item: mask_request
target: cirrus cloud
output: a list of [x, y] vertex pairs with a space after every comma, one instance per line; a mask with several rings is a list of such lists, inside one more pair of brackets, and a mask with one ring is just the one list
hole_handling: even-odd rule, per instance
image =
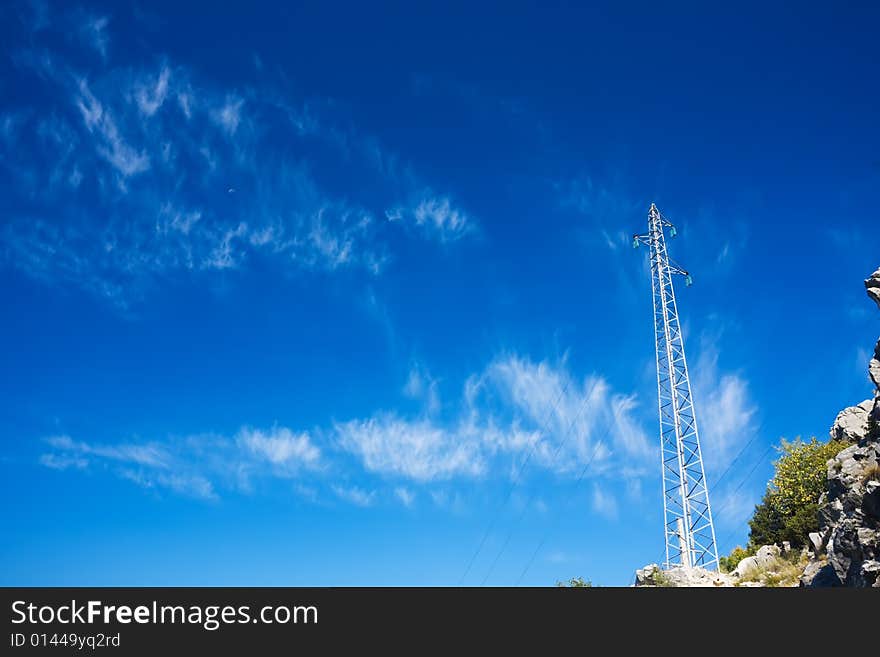
[[[39, 88], [40, 105], [21, 99], [0, 113], [0, 172], [0, 190], [14, 208], [0, 231], [0, 265], [12, 266], [45, 283], [80, 287], [125, 309], [140, 300], [150, 288], [221, 271], [232, 272], [265, 261], [283, 271], [347, 271], [377, 277], [393, 258], [402, 224], [417, 226], [412, 237], [438, 241], [458, 240], [476, 224], [447, 194], [434, 194], [399, 155], [386, 150], [376, 138], [358, 131], [329, 101], [297, 97], [285, 91], [283, 80], [260, 79], [245, 85], [221, 84], [180, 63], [151, 55], [135, 66], [118, 64], [107, 48], [110, 26], [106, 19], [64, 12], [64, 21], [48, 15], [45, 28], [12, 45], [11, 80]], [[75, 24], [106, 57], [87, 64], [58, 50], [54, 33], [68, 31]], [[391, 208], [398, 208], [405, 222], [386, 221]]]

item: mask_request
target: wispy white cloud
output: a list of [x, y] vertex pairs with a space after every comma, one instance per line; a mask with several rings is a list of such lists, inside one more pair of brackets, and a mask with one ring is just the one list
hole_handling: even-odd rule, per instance
[[[344, 266], [352, 262], [355, 257], [357, 234], [361, 231], [368, 231], [373, 218], [366, 212], [352, 212], [347, 209], [340, 210], [326, 206], [321, 208], [312, 216], [308, 239], [316, 254], [332, 269]], [[338, 221], [327, 221], [334, 216]]]
[[332, 488], [334, 493], [341, 499], [357, 506], [366, 507], [373, 505], [376, 495], [376, 491], [367, 491], [361, 488], [355, 486], [349, 487], [334, 485]]
[[31, 0], [32, 1], [20, 5], [25, 11], [25, 15], [23, 19], [28, 28], [33, 31], [38, 31], [44, 29], [50, 25], [50, 15], [48, 3], [44, 0]]
[[484, 379], [492, 383], [501, 394], [507, 395], [520, 416], [553, 440], [556, 445], [545, 444], [544, 449], [537, 451], [538, 456], [558, 468], [567, 469], [578, 463], [593, 460], [598, 466], [608, 458], [612, 450], [636, 459], [645, 459], [654, 453], [646, 435], [632, 415], [638, 406], [637, 397], [613, 392], [607, 381], [601, 376], [589, 376], [582, 382], [575, 380], [563, 363], [555, 367], [547, 362], [535, 362], [515, 355], [494, 361], [485, 372]]
[[170, 460], [169, 454], [160, 446], [153, 444], [136, 444], [94, 445], [82, 442], [73, 441], [67, 434], [48, 438], [46, 442], [52, 447], [63, 453], [78, 454], [87, 460], [91, 457], [135, 464], [152, 467], [167, 467]]
[[481, 474], [486, 468], [479, 450], [479, 444], [469, 436], [449, 432], [425, 420], [411, 421], [404, 420], [392, 414], [383, 414], [366, 420], [354, 420], [336, 425], [335, 430], [343, 447], [360, 457], [364, 466], [368, 471], [398, 476], [422, 482], [446, 479], [459, 475], [473, 476]]
[[647, 208], [643, 207], [645, 203], [643, 199], [636, 199], [616, 185], [605, 184], [596, 180], [592, 176], [584, 175], [556, 183], [554, 187], [562, 207], [571, 208], [598, 226], [606, 244], [613, 249], [619, 242], [619, 226], [630, 226], [634, 218], [645, 215]]
[[618, 514], [618, 505], [615, 496], [608, 487], [598, 482], [594, 482], [592, 492], [592, 507], [595, 512], [609, 519], [616, 519]]
[[25, 117], [22, 113], [12, 112], [8, 112], [0, 115], [0, 138], [8, 144], [14, 143], [17, 139], [21, 128], [25, 121]]
[[289, 428], [277, 426], [268, 431], [246, 427], [239, 432], [238, 439], [250, 452], [276, 465], [297, 467], [301, 466], [314, 467], [320, 461], [320, 450], [312, 442], [309, 434], [305, 433], [294, 434]]
[[234, 135], [242, 121], [242, 108], [244, 104], [244, 99], [235, 95], [229, 95], [224, 101], [222, 105], [210, 111], [210, 118], [229, 135]]
[[713, 519], [717, 526], [730, 529], [742, 527], [745, 536], [748, 531], [747, 522], [752, 514], [761, 494], [760, 486], [752, 485], [738, 490], [726, 482], [720, 490], [712, 491], [712, 500]]
[[607, 247], [613, 251], [617, 251], [630, 245], [630, 238], [623, 230], [610, 231], [602, 228], [601, 233]]
[[242, 222], [237, 225], [220, 231], [221, 236], [206, 258], [202, 262], [202, 266], [206, 268], [222, 270], [236, 267], [244, 256], [246, 249], [247, 241], [242, 239], [247, 235], [248, 227], [246, 223]]
[[[438, 483], [477, 479], [522, 477], [527, 458], [531, 464], [526, 477], [542, 472], [604, 481], [611, 470], [623, 477], [631, 496], [638, 493], [646, 464], [654, 458], [640, 423], [636, 397], [615, 392], [601, 376], [574, 377], [564, 362], [537, 361], [511, 354], [491, 361], [483, 370], [465, 379], [460, 397], [442, 414], [423, 406], [414, 417], [381, 410], [369, 416], [331, 424], [328, 428], [307, 432], [276, 425], [266, 429], [245, 426], [231, 436], [205, 434], [151, 441], [125, 441], [108, 444], [78, 441], [66, 436], [49, 437], [41, 462], [52, 469], [103, 468], [143, 486], [217, 498], [223, 489], [249, 492], [273, 478], [292, 479], [312, 490], [323, 488], [337, 497], [366, 507], [379, 499], [378, 491], [364, 482], [387, 486], [383, 499], [395, 499], [405, 506], [413, 505], [419, 485], [426, 488], [434, 503], [452, 509], [461, 507], [460, 491], [431, 488]], [[413, 368], [402, 393], [429, 400], [432, 380], [426, 369]], [[616, 500], [607, 495], [593, 500], [598, 512], [612, 514]], [[339, 486], [340, 477], [351, 485]], [[543, 499], [535, 507], [547, 508]]]
[[150, 166], [150, 158], [144, 151], [140, 151], [131, 146], [122, 136], [111, 113], [92, 93], [85, 79], [79, 79], [79, 95], [75, 102], [81, 113], [86, 127], [89, 131], [96, 134], [99, 138], [96, 148], [98, 154], [108, 162], [124, 177], [129, 177], [148, 170]]
[[[643, 457], [637, 421], [630, 416], [635, 405], [629, 397], [612, 394], [606, 382], [594, 376], [578, 384], [564, 368], [512, 356], [493, 361], [482, 373], [466, 381], [456, 417], [448, 421], [427, 416], [407, 418], [391, 412], [379, 412], [371, 417], [333, 424], [324, 434], [325, 447], [321, 447], [310, 433], [276, 425], [266, 429], [244, 426], [230, 438], [213, 434], [195, 435], [158, 441], [84, 442], [62, 435], [45, 440], [49, 450], [40, 457], [44, 466], [56, 469], [102, 468], [144, 486], [215, 498], [223, 488], [250, 492], [262, 479], [280, 477], [288, 478], [317, 477], [344, 468], [343, 452], [356, 456], [363, 473], [391, 481], [390, 494], [407, 507], [415, 501], [412, 485], [491, 476], [510, 476], [518, 459], [533, 449], [535, 466], [564, 474], [595, 460], [592, 473], [599, 474], [615, 454], [629, 463]], [[376, 492], [350, 487], [331, 490], [335, 495], [357, 504], [373, 504]], [[412, 394], [426, 395], [430, 384], [410, 378], [406, 387]], [[556, 395], [561, 397], [548, 422], [542, 422], [542, 403], [551, 409]], [[614, 423], [622, 419], [622, 426], [608, 425], [604, 433], [596, 431], [599, 419]], [[563, 392], [566, 381], [572, 392]]]
[[429, 494], [432, 501], [436, 507], [458, 514], [465, 512], [468, 505], [466, 500], [460, 491], [445, 489], [433, 489]]
[[150, 117], [154, 115], [163, 105], [167, 97], [169, 92], [171, 72], [168, 66], [162, 66], [156, 76], [148, 76], [148, 78], [136, 84], [135, 93], [135, 97], [137, 105], [140, 110], [145, 116]]
[[[719, 365], [722, 355], [720, 348], [722, 333], [704, 333], [698, 342], [698, 358], [693, 369], [692, 382], [703, 457], [710, 489], [713, 516], [717, 526], [729, 529], [740, 527], [747, 532], [745, 524], [763, 491], [763, 483], [760, 477], [745, 481], [741, 478], [748, 474], [754, 465], [754, 448], [747, 452], [742, 452], [759, 430], [758, 421], [759, 409], [751, 394], [748, 381], [742, 373], [725, 371]], [[740, 453], [744, 454], [723, 481], [713, 481], [731, 466]]]
[[426, 411], [430, 414], [435, 413], [440, 409], [439, 386], [439, 382], [431, 376], [429, 371], [422, 365], [418, 363], [414, 363], [410, 369], [403, 391], [406, 396], [412, 399], [421, 401], [424, 403]]
[[79, 19], [78, 31], [85, 44], [97, 52], [102, 58], [106, 59], [110, 41], [108, 30], [109, 18], [105, 16], [86, 15], [82, 15]]
[[164, 489], [198, 498], [215, 499], [219, 497], [217, 486], [249, 492], [255, 478], [278, 477], [297, 477], [308, 471], [320, 471], [321, 453], [307, 432], [296, 433], [285, 427], [275, 426], [267, 430], [244, 427], [232, 438], [209, 434], [147, 442], [129, 441], [114, 443], [99, 443], [74, 440], [66, 435], [48, 437], [45, 442], [50, 450], [40, 455], [40, 464], [53, 469], [103, 469], [145, 488]]
[[118, 472], [120, 477], [146, 489], [153, 489], [164, 488], [185, 496], [208, 500], [217, 500], [218, 496], [212, 482], [200, 475], [191, 475], [176, 473], [155, 472], [149, 473], [142, 470], [135, 470], [124, 468]]
[[574, 559], [562, 550], [552, 550], [547, 552], [545, 559], [548, 563], [559, 565], [569, 563]]
[[747, 380], [737, 373], [722, 372], [719, 367], [719, 352], [717, 340], [704, 334], [700, 342], [699, 356], [694, 369], [693, 386], [704, 461], [710, 472], [716, 472], [727, 465], [757, 431], [755, 424], [758, 409], [751, 397]]
[[458, 237], [468, 230], [469, 224], [467, 217], [458, 209], [453, 207], [449, 198], [439, 198], [434, 197], [424, 199], [416, 206], [413, 212], [417, 225], [429, 227], [448, 239]]
[[[337, 424], [335, 430], [342, 448], [356, 455], [368, 471], [394, 478], [425, 482], [455, 478], [471, 478], [518, 471], [517, 463], [528, 453], [534, 466], [560, 473], [580, 472], [588, 464], [590, 474], [601, 473], [615, 457], [628, 463], [630, 476], [637, 477], [643, 473], [637, 467], [654, 454], [634, 414], [637, 406], [635, 397], [613, 393], [604, 378], [594, 376], [577, 382], [562, 364], [538, 363], [515, 355], [496, 359], [480, 373], [468, 378], [464, 385], [456, 416], [446, 420], [424, 416], [406, 418], [394, 413], [381, 412], [371, 417]], [[425, 386], [420, 374], [411, 372], [404, 390], [408, 395], [424, 394]]]
[[61, 470], [65, 470], [69, 468], [84, 469], [88, 467], [89, 461], [85, 458], [77, 456], [63, 456], [53, 453], [45, 453], [40, 456], [39, 461], [41, 464], [52, 469]]
[[439, 196], [429, 194], [420, 198], [410, 205], [398, 205], [386, 211], [386, 218], [393, 223], [397, 222], [407, 224], [412, 224], [429, 234], [434, 235], [443, 241], [454, 241], [466, 235], [474, 229], [474, 224], [462, 210], [454, 206], [452, 201], [449, 197]]
[[169, 231], [181, 233], [184, 235], [188, 235], [202, 216], [201, 210], [189, 210], [176, 207], [170, 203], [165, 203], [160, 207], [159, 214], [159, 221], [157, 227], [158, 232], [168, 233]]
[[416, 495], [413, 491], [406, 487], [399, 486], [394, 489], [394, 494], [405, 507], [412, 507], [416, 499]]
[[[259, 253], [278, 267], [310, 271], [358, 270], [372, 276], [381, 274], [393, 257], [395, 222], [375, 221], [401, 198], [417, 199], [406, 208], [407, 222], [420, 237], [442, 241], [456, 239], [470, 230], [474, 222], [447, 195], [424, 192], [428, 188], [397, 155], [383, 148], [376, 138], [357, 132], [350, 120], [336, 120], [334, 103], [290, 98], [261, 77], [260, 88], [227, 88], [200, 78], [197, 72], [164, 57], [157, 65], [118, 67], [107, 47], [110, 22], [81, 12], [65, 12], [52, 29], [90, 36], [108, 57], [84, 73], [75, 59], [56, 55], [51, 40], [44, 45], [20, 43], [13, 60], [43, 88], [51, 102], [4, 112], [0, 126], [0, 163], [14, 159], [17, 165], [9, 170], [16, 182], [4, 191], [19, 197], [17, 214], [7, 218], [0, 232], [2, 260], [49, 284], [78, 285], [124, 308], [137, 301], [154, 285], [174, 283], [174, 276], [243, 268]], [[370, 180], [368, 202], [361, 203], [349, 193], [326, 191], [338, 187], [338, 178], [327, 181], [308, 160], [311, 153], [338, 158], [338, 171]]]

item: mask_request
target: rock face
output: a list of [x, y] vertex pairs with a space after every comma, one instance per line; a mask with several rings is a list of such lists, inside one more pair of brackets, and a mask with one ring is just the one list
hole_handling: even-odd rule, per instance
[[880, 439], [863, 438], [860, 442], [841, 451], [828, 465], [828, 490], [820, 500], [820, 532], [810, 539], [814, 549], [814, 561], [824, 564], [809, 585], [875, 586], [880, 588], [880, 470]]
[[869, 375], [876, 388], [880, 393], [880, 341], [880, 339], [875, 347], [874, 355], [869, 364]]
[[868, 424], [869, 416], [873, 411], [875, 404], [874, 400], [868, 399], [855, 406], [849, 407], [841, 411], [836, 418], [830, 430], [830, 436], [832, 440], [840, 440], [848, 442], [857, 442], [865, 438], [868, 433]]
[[[833, 586], [880, 587], [880, 340], [868, 367], [870, 377], [876, 389], [874, 398], [843, 410], [837, 417], [831, 428], [831, 437], [853, 443], [828, 462], [827, 491], [820, 499], [819, 532], [810, 535], [813, 556], [800, 582], [806, 586]], [[880, 307], [880, 268], [865, 283], [869, 297]]]
[[880, 307], [880, 268], [869, 277], [869, 278], [865, 280], [865, 285], [869, 297]]

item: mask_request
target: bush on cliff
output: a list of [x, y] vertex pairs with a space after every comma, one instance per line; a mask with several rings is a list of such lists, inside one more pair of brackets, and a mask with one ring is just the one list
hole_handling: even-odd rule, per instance
[[814, 436], [807, 442], [797, 439], [793, 441], [782, 440], [778, 449], [780, 456], [774, 463], [775, 471], [762, 500], [749, 523], [750, 529], [750, 546], [755, 547], [763, 545], [778, 544], [788, 540], [794, 548], [806, 545], [809, 533], [818, 530], [818, 501], [826, 486], [827, 461], [847, 445], [840, 441], [819, 442]]

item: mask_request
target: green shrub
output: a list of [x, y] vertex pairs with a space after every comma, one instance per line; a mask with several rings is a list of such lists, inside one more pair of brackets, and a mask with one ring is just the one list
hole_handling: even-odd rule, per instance
[[763, 583], [765, 587], [778, 587], [785, 581], [785, 577], [782, 573], [770, 572], [764, 575], [763, 579]]
[[756, 547], [769, 544], [777, 544], [787, 541], [794, 547], [801, 547], [806, 544], [809, 532], [818, 531], [818, 499], [826, 488], [827, 462], [846, 446], [842, 441], [819, 442], [814, 436], [808, 443], [798, 439], [792, 442], [782, 439], [778, 450], [781, 456], [774, 462], [775, 472], [762, 499], [749, 523], [750, 529], [750, 546]]
[[749, 545], [746, 549], [739, 546], [735, 547], [728, 556], [721, 556], [719, 559], [719, 565], [722, 571], [722, 572], [729, 573], [735, 570], [740, 561], [746, 557], [754, 555], [756, 550], [754, 546]]
[[591, 588], [594, 586], [590, 580], [585, 580], [580, 577], [574, 577], [567, 582], [557, 581], [557, 586], [560, 587], [585, 588]]
[[667, 574], [662, 570], [658, 568], [655, 571], [652, 577], [653, 582], [655, 586], [660, 587], [673, 587], [675, 586], [673, 582]]
[[775, 500], [775, 495], [768, 490], [764, 496], [761, 502], [756, 506], [752, 517], [749, 521], [750, 532], [749, 537], [749, 547], [758, 547], [763, 545], [774, 544], [785, 539], [781, 538], [784, 532], [784, 519]]

